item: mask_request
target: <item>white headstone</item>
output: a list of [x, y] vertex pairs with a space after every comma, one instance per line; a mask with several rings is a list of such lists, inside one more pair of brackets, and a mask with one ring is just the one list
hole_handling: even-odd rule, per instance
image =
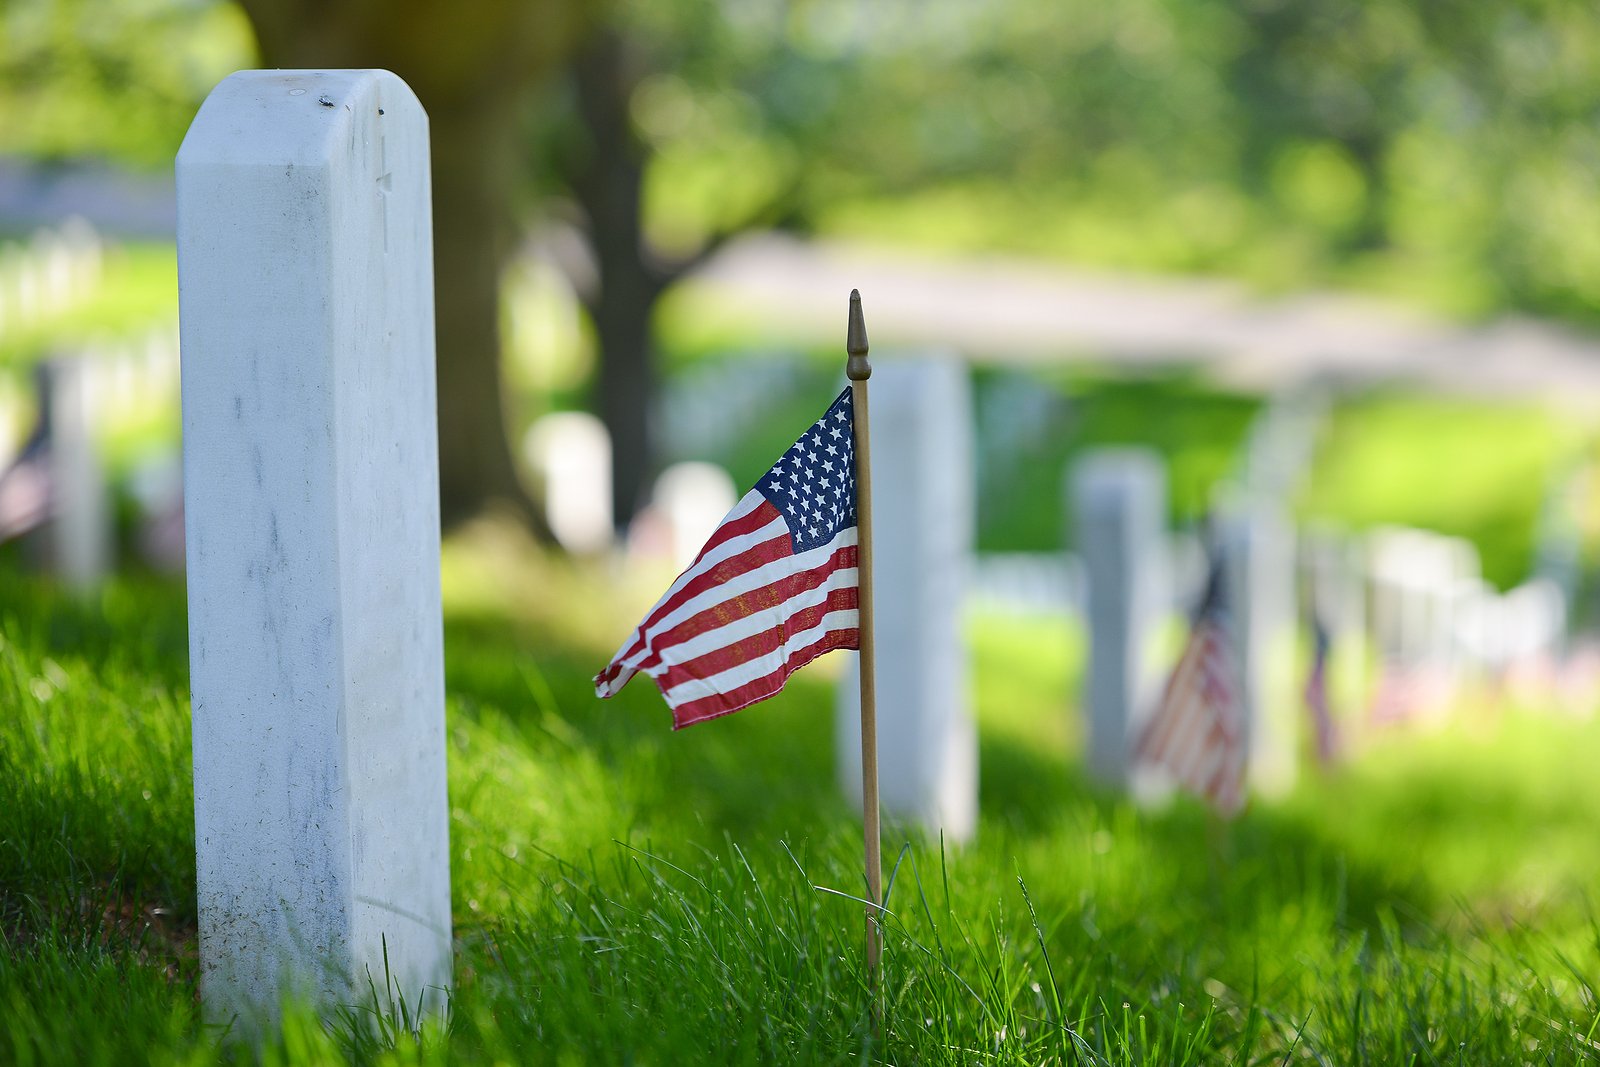
[[14, 262], [13, 289], [13, 305], [18, 311], [17, 321], [20, 325], [36, 321], [42, 316], [44, 287], [42, 277], [42, 264], [38, 253], [31, 245], [21, 253]]
[[9, 377], [0, 377], [0, 472], [10, 466], [21, 446], [24, 429], [24, 422], [19, 394]]
[[564, 547], [575, 552], [599, 552], [611, 546], [613, 534], [610, 439], [600, 419], [585, 412], [561, 412], [543, 416], [531, 426], [524, 440], [524, 453], [542, 483], [545, 512], [552, 532]]
[[94, 590], [104, 579], [111, 564], [111, 534], [105, 480], [94, 429], [98, 422], [91, 408], [88, 385], [89, 369], [84, 359], [63, 358], [51, 361], [46, 370], [51, 379], [47, 394], [51, 435], [50, 461], [55, 497], [55, 514], [51, 529], [51, 558], [65, 585], [81, 591]]
[[183, 493], [181, 453], [156, 446], [136, 457], [132, 463], [128, 475], [128, 488], [138, 511], [136, 536], [138, 550], [146, 563], [161, 571], [178, 574], [184, 567]]
[[103, 246], [99, 235], [92, 225], [80, 216], [71, 216], [60, 225], [60, 238], [64, 246], [70, 251], [73, 275], [72, 288], [76, 299], [81, 299], [90, 294], [99, 283], [103, 267]]
[[671, 465], [657, 478], [652, 491], [652, 510], [664, 526], [667, 551], [677, 567], [682, 568], [691, 563], [705, 542], [739, 499], [730, 476], [721, 467], [708, 463], [691, 461]]
[[1295, 548], [1293, 527], [1280, 501], [1261, 497], [1226, 502], [1221, 506], [1219, 535], [1226, 572], [1228, 609], [1233, 622], [1248, 740], [1248, 779], [1252, 789], [1270, 795], [1281, 795], [1294, 785], [1305, 715], [1295, 684]]
[[1129, 784], [1134, 733], [1148, 709], [1155, 679], [1150, 668], [1151, 640], [1164, 596], [1167, 493], [1165, 469], [1159, 456], [1145, 449], [1098, 450], [1081, 459], [1069, 475], [1078, 546], [1088, 578], [1087, 621], [1089, 648], [1085, 696], [1086, 766], [1101, 781], [1120, 786]]
[[1349, 705], [1365, 699], [1368, 650], [1365, 553], [1360, 539], [1322, 525], [1308, 531], [1302, 542], [1302, 555], [1310, 613], [1325, 628], [1330, 644], [1329, 686], [1334, 702]]
[[[971, 560], [974, 525], [973, 452], [969, 379], [965, 365], [950, 357], [877, 362], [870, 381], [876, 629], [877, 711], [880, 793], [883, 810], [957, 842], [971, 836], [977, 819], [977, 743], [968, 685], [967, 655], [962, 630], [962, 608]], [[853, 655], [839, 686], [836, 738], [837, 767], [842, 787], [859, 805], [862, 794], [858, 663]]]
[[324, 1006], [367, 999], [368, 981], [427, 1013], [441, 1008], [452, 971], [445, 762], [428, 119], [408, 86], [388, 71], [240, 71], [221, 82], [200, 108], [177, 159], [183, 421], [201, 982], [207, 1016], [250, 1024], [272, 1016], [286, 991]]
[[1481, 576], [1477, 551], [1470, 542], [1424, 530], [1399, 527], [1379, 527], [1369, 535], [1370, 566], [1374, 585], [1374, 627], [1383, 653], [1402, 662], [1449, 668], [1455, 653], [1453, 612], [1462, 594]]

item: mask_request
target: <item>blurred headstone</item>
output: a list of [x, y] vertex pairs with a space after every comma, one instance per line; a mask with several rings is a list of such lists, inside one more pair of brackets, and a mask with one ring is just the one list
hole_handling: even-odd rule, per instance
[[129, 472], [129, 489], [138, 510], [137, 547], [144, 561], [155, 570], [173, 573], [183, 570], [185, 549], [182, 465], [179, 451], [156, 450], [137, 457]]
[[82, 299], [92, 292], [99, 283], [103, 266], [103, 246], [101, 238], [93, 226], [80, 216], [70, 216], [62, 223], [58, 231], [59, 240], [67, 253], [71, 276], [70, 288], [74, 299]]
[[10, 376], [0, 377], [0, 471], [9, 466], [21, 449], [29, 418], [24, 414], [25, 406], [18, 389]]
[[1080, 615], [1084, 609], [1086, 580], [1082, 558], [1072, 553], [985, 553], [974, 558], [968, 596], [975, 602], [1001, 607], [1013, 613], [1047, 614], [1069, 616]]
[[1407, 662], [1419, 662], [1427, 658], [1430, 641], [1430, 606], [1427, 599], [1429, 587], [1441, 578], [1438, 556], [1429, 532], [1401, 527], [1379, 527], [1369, 534], [1369, 564], [1373, 587], [1373, 630], [1380, 650], [1385, 657]]
[[1334, 703], [1364, 699], [1366, 687], [1367, 629], [1365, 555], [1359, 540], [1326, 526], [1308, 530], [1302, 539], [1302, 561], [1306, 580], [1307, 614], [1324, 628], [1330, 645], [1328, 656], [1328, 688]]
[[1372, 588], [1372, 635], [1383, 667], [1374, 701], [1371, 717], [1378, 726], [1447, 711], [1458, 684], [1464, 659], [1480, 641], [1462, 637], [1482, 628], [1484, 618], [1498, 617], [1497, 609], [1485, 615], [1480, 605], [1478, 556], [1472, 543], [1430, 531], [1403, 527], [1380, 527], [1368, 534], [1368, 557]]
[[[55, 515], [56, 493], [52, 421], [54, 414], [52, 391], [54, 377], [48, 364], [35, 366], [35, 410], [32, 429], [15, 454], [8, 457], [0, 472], [0, 543], [31, 535], [43, 530]], [[35, 536], [36, 556], [48, 554]]]
[[1220, 504], [1218, 537], [1225, 562], [1228, 587], [1228, 609], [1233, 621], [1249, 746], [1248, 779], [1251, 789], [1269, 795], [1280, 795], [1294, 785], [1303, 715], [1294, 675], [1296, 624], [1294, 530], [1279, 498], [1248, 494]]
[[87, 385], [89, 370], [85, 359], [68, 357], [51, 360], [45, 367], [50, 383], [45, 395], [48, 399], [54, 522], [51, 526], [51, 555], [53, 566], [66, 585], [80, 591], [94, 590], [105, 578], [111, 566], [111, 531], [105, 479], [96, 437], [96, 414], [90, 407]]
[[594, 416], [583, 412], [562, 412], [543, 416], [530, 427], [524, 439], [524, 454], [543, 488], [545, 512], [552, 532], [563, 546], [574, 552], [598, 552], [610, 547], [613, 537], [610, 440], [602, 422]]
[[1087, 622], [1089, 646], [1086, 693], [1087, 767], [1094, 776], [1109, 784], [1128, 785], [1134, 733], [1151, 702], [1155, 677], [1150, 667], [1151, 644], [1164, 592], [1167, 500], [1166, 472], [1159, 455], [1144, 449], [1107, 449], [1090, 453], [1080, 460], [1069, 476], [1079, 551], [1087, 577]]
[[408, 86], [387, 71], [240, 71], [221, 82], [202, 105], [177, 156], [184, 452], [201, 991], [207, 1016], [247, 1034], [274, 1018], [285, 994], [301, 995], [322, 1008], [404, 999], [413, 1024], [444, 1009], [452, 961], [445, 747], [428, 119]]
[[[883, 810], [951, 840], [965, 840], [975, 831], [977, 815], [977, 745], [968, 687], [968, 659], [962, 631], [962, 608], [971, 562], [974, 525], [973, 452], [969, 375], [965, 366], [952, 356], [938, 356], [877, 363], [871, 381], [877, 689], [880, 791]], [[861, 796], [859, 662], [853, 654], [837, 691], [836, 759], [841, 787], [859, 805]]]
[[737, 502], [738, 497], [732, 480], [722, 468], [710, 463], [692, 461], [670, 465], [657, 479], [652, 490], [651, 503], [636, 520], [636, 531], [629, 532], [633, 548], [646, 554], [666, 554], [680, 570], [691, 563], [710, 535]]
[[1566, 628], [1566, 601], [1560, 586], [1550, 578], [1535, 578], [1507, 592], [1500, 601], [1501, 645], [1506, 662], [1504, 675], [1508, 686], [1514, 694], [1527, 701], [1543, 700], [1549, 697], [1556, 681]]
[[1552, 483], [1542, 504], [1536, 532], [1534, 555], [1534, 575], [1552, 583], [1560, 592], [1564, 601], [1566, 622], [1570, 626], [1583, 577], [1583, 542], [1582, 525], [1594, 472], [1591, 464], [1580, 464], [1563, 471]]

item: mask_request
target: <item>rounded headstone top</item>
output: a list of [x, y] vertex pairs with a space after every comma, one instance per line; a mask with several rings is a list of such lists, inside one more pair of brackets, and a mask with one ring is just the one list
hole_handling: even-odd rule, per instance
[[426, 126], [427, 117], [411, 88], [398, 76], [382, 68], [340, 70], [242, 70], [229, 75], [214, 88], [199, 109], [177, 154], [178, 170], [191, 165], [231, 165], [318, 166], [350, 147], [379, 121], [391, 128], [398, 124]]

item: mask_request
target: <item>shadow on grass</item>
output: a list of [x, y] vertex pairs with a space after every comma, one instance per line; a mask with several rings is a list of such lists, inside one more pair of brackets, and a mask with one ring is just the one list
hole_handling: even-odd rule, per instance
[[[535, 657], [498, 619], [451, 617], [447, 632], [450, 691], [463, 712], [491, 705], [519, 724], [533, 747], [556, 743], [544, 736], [551, 715], [600, 758], [618, 780], [638, 781], [651, 832], [665, 841], [677, 835], [702, 844], [754, 835], [803, 839], [847, 825], [857, 817], [840, 795], [834, 770], [832, 688], [826, 681], [797, 676], [783, 694], [759, 707], [708, 726], [673, 733], [666, 709], [648, 679], [638, 679], [610, 702], [595, 699], [588, 678], [600, 665], [593, 651], [541, 633]], [[1099, 828], [1132, 825], [1152, 855], [1162, 857], [1174, 890], [1217, 901], [1211, 922], [1249, 924], [1256, 912], [1284, 910], [1309, 893], [1335, 900], [1338, 923], [1374, 931], [1387, 916], [1421, 919], [1448, 905], [1417, 881], [1395, 876], [1378, 863], [1359, 862], [1314, 823], [1290, 810], [1257, 804], [1232, 826], [1220, 829], [1198, 805], [1181, 800], [1161, 811], [1136, 812], [1119, 793], [1096, 786], [1064, 751], [1027, 742], [1009, 731], [985, 731], [980, 737], [981, 835], [1016, 841], [1085, 839]], [[891, 823], [885, 835], [886, 849], [920, 834]], [[1238, 881], [1244, 891], [1222, 891], [1222, 884]]]
[[193, 824], [188, 722], [183, 694], [187, 686], [186, 634], [181, 584], [145, 578], [115, 582], [93, 597], [81, 597], [30, 577], [0, 575], [7, 596], [0, 606], [0, 816], [0, 935], [14, 949], [48, 936], [81, 946], [115, 947], [167, 959], [174, 968], [193, 932], [195, 909]]
[[[1196, 801], [1180, 796], [1161, 808], [1138, 810], [1123, 793], [1095, 782], [1079, 762], [1007, 735], [985, 734], [980, 741], [981, 808], [986, 826], [1003, 827], [1020, 839], [1060, 832], [1064, 820], [1074, 821], [1085, 837], [1133, 825], [1147, 850], [1175, 871], [1174, 886], [1185, 886], [1215, 900], [1222, 911], [1213, 918], [1226, 925], [1249, 925], [1253, 914], [1268, 908], [1276, 909], [1310, 895], [1334, 898], [1340, 925], [1373, 931], [1397, 915], [1402, 921], [1423, 922], [1450, 904], [1419, 880], [1400, 876], [1379, 864], [1354, 858], [1346, 847], [1292, 809], [1256, 803], [1232, 823], [1222, 823]], [[1244, 892], [1223, 891], [1223, 884], [1236, 882]], [[1205, 883], [1215, 883], [1214, 892], [1204, 891]]]
[[[849, 810], [835, 787], [831, 686], [823, 679], [797, 674], [784, 692], [751, 711], [681, 731], [672, 731], [670, 713], [650, 679], [639, 675], [615, 698], [603, 701], [594, 695], [591, 678], [605, 663], [605, 656], [550, 634], [515, 634], [497, 617], [452, 615], [446, 624], [447, 686], [458, 709], [467, 715], [491, 706], [517, 724], [535, 751], [562, 742], [550, 732], [569, 733], [621, 777], [639, 783], [645, 794], [636, 798], [655, 824], [672, 823], [697, 838], [719, 840], [726, 833], [765, 832], [790, 833], [845, 817]], [[644, 766], [644, 779], [622, 771]]]

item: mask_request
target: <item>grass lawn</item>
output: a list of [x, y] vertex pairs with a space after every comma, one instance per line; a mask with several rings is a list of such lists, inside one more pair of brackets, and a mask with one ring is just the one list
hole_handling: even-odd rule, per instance
[[[656, 591], [656, 575], [619, 585], [481, 533], [447, 551], [447, 674], [457, 986], [448, 1023], [398, 1037], [380, 995], [326, 1027], [294, 1010], [264, 1054], [268, 1062], [655, 1063], [1565, 1063], [1600, 1058], [1600, 933], [1586, 893], [1600, 875], [1600, 725], [1545, 716], [1475, 717], [1447, 734], [1387, 740], [1353, 765], [1220, 828], [1192, 804], [1144, 814], [1082, 780], [1075, 706], [1082, 641], [1064, 622], [973, 617], [983, 821], [975, 844], [949, 848], [891, 826], [884, 838], [890, 885], [882, 1038], [874, 1038], [861, 952], [861, 884], [858, 823], [833, 786], [831, 685], [825, 659], [796, 678], [783, 696], [726, 720], [674, 734], [655, 690], [641, 681], [602, 706], [587, 682]], [[0, 575], [0, 1063], [202, 1063], [230, 1059], [196, 1006], [194, 867], [182, 589], [130, 579], [83, 606], [4, 571]]]

